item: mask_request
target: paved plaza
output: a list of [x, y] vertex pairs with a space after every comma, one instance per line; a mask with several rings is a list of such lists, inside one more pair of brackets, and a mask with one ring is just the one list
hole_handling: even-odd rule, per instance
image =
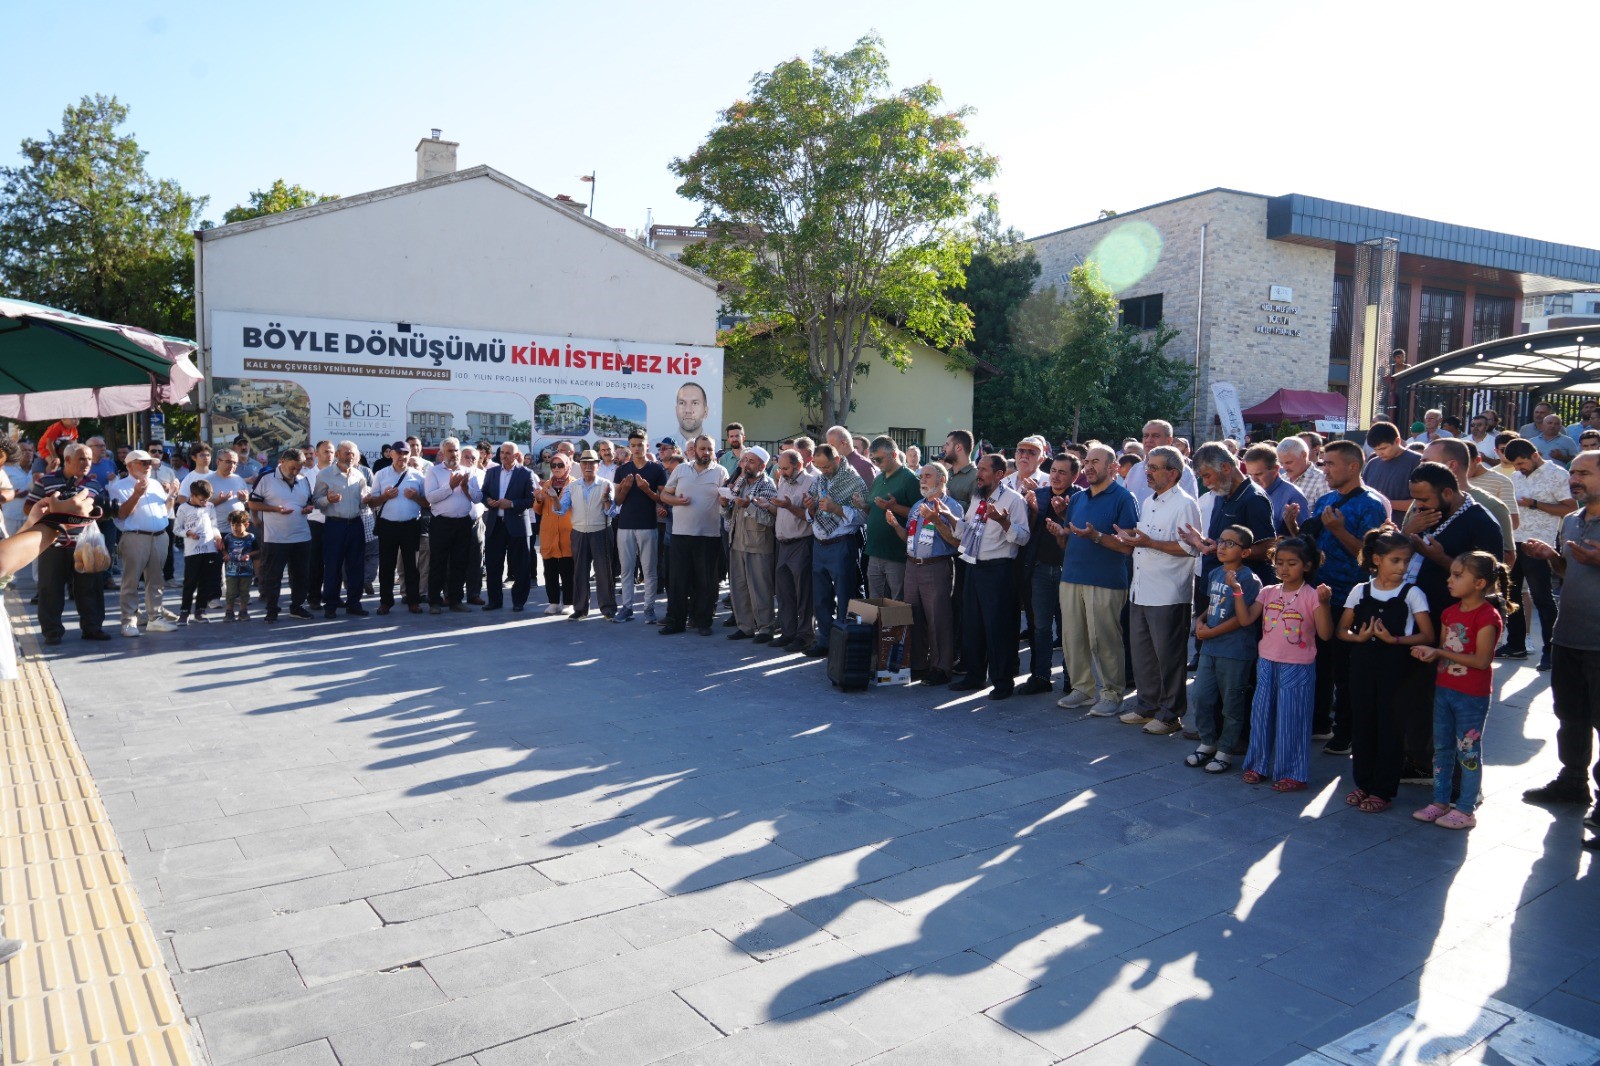
[[1411, 821], [1427, 790], [1409, 785], [1391, 812], [1368, 816], [1344, 805], [1349, 761], [1316, 755], [1311, 789], [1289, 796], [1183, 766], [1190, 742], [1055, 708], [1053, 695], [1000, 702], [918, 686], [851, 695], [829, 688], [823, 662], [713, 637], [657, 637], [654, 627], [503, 613], [207, 625], [94, 647], [71, 636], [46, 658], [200, 1053], [212, 1063], [284, 1066], [559, 1063], [1186, 1064], [1440, 1062], [1579, 1064], [1600, 1059], [1600, 888], [1575, 809], [1550, 813], [1518, 797], [1556, 771], [1547, 676], [1522, 663], [1502, 663], [1486, 743], [1486, 801], [1477, 830], [1461, 835]]

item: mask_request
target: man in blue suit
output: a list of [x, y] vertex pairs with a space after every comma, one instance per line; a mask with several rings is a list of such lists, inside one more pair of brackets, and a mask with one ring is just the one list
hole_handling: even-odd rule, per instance
[[530, 468], [521, 464], [519, 450], [513, 442], [504, 442], [498, 449], [498, 463], [486, 471], [483, 483], [485, 546], [488, 602], [484, 610], [491, 611], [503, 608], [503, 573], [508, 564], [512, 583], [512, 610], [522, 612], [530, 591], [530, 530], [528, 512], [533, 504], [538, 482]]

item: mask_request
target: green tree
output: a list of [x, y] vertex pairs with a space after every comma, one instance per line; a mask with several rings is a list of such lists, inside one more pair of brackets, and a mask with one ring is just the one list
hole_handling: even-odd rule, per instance
[[[870, 34], [841, 55], [818, 50], [809, 62], [797, 57], [753, 78], [750, 95], [720, 112], [720, 123], [690, 156], [672, 161], [681, 195], [703, 204], [699, 219], [712, 235], [684, 257], [724, 283], [728, 308], [778, 336], [800, 341], [790, 359], [802, 359], [803, 379], [816, 393], [822, 422], [833, 422], [848, 410], [865, 349], [877, 349], [889, 364], [903, 371], [909, 364], [912, 337], [942, 349], [956, 348], [971, 335], [972, 313], [946, 293], [963, 282], [973, 243], [964, 221], [982, 199], [977, 186], [996, 171], [993, 157], [965, 143], [967, 109], [942, 110], [942, 92], [930, 82], [891, 92], [882, 41]], [[729, 363], [744, 357], [736, 346]], [[783, 373], [786, 385], [801, 375]]]
[[187, 194], [175, 181], [154, 178], [145, 170], [145, 155], [132, 135], [118, 132], [129, 112], [116, 98], [96, 94], [65, 110], [60, 131], [22, 141], [23, 166], [0, 168], [0, 289], [19, 297], [166, 334], [193, 336], [193, 234], [207, 199]]
[[1031, 433], [1045, 433], [1051, 440], [1103, 438], [1109, 440], [1136, 434], [1147, 417], [1170, 417], [1187, 407], [1189, 383], [1188, 365], [1164, 354], [1177, 331], [1164, 323], [1146, 332], [1117, 326], [1117, 303], [1092, 260], [1071, 270], [1066, 292], [1051, 287], [1032, 294], [1019, 308], [1013, 324], [1015, 346], [1001, 357], [1002, 374], [979, 388], [978, 427], [984, 436], [1009, 443]]
[[267, 189], [250, 192], [247, 203], [234, 206], [224, 213], [223, 222], [229, 224], [339, 199], [337, 194], [319, 194], [298, 184], [290, 185], [279, 177]]

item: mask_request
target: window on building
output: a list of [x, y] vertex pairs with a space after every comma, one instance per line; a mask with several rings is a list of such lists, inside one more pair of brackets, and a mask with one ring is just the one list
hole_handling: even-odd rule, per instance
[[1464, 323], [1465, 295], [1460, 291], [1424, 288], [1421, 294], [1417, 347], [1417, 360], [1423, 361], [1461, 347]]
[[1353, 307], [1353, 277], [1336, 274], [1334, 279], [1330, 339], [1330, 359], [1347, 361], [1350, 353]]
[[1549, 296], [1545, 297], [1545, 315], [1571, 314], [1573, 310], [1574, 303], [1572, 293]]
[[924, 430], [919, 428], [888, 427], [886, 434], [895, 440], [902, 452], [909, 447], [914, 445], [922, 449], [924, 441]]
[[1475, 299], [1471, 343], [1476, 344], [1512, 335], [1517, 331], [1514, 320], [1514, 302], [1510, 297], [1492, 296], [1479, 294]]
[[1162, 312], [1163, 294], [1155, 294], [1120, 300], [1119, 317], [1119, 326], [1127, 326], [1140, 330], [1153, 329], [1162, 321]]

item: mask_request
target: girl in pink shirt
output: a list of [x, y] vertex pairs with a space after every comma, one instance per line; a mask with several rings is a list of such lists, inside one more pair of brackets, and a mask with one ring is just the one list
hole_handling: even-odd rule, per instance
[[1272, 777], [1274, 790], [1285, 793], [1304, 789], [1309, 775], [1309, 752], [1315, 689], [1317, 639], [1329, 640], [1334, 630], [1330, 608], [1331, 588], [1311, 585], [1321, 560], [1317, 547], [1303, 537], [1288, 537], [1277, 543], [1272, 560], [1280, 583], [1263, 588], [1255, 603], [1246, 607], [1240, 598], [1237, 611], [1243, 625], [1261, 621], [1257, 684], [1252, 708], [1251, 736], [1242, 779], [1255, 785]]

